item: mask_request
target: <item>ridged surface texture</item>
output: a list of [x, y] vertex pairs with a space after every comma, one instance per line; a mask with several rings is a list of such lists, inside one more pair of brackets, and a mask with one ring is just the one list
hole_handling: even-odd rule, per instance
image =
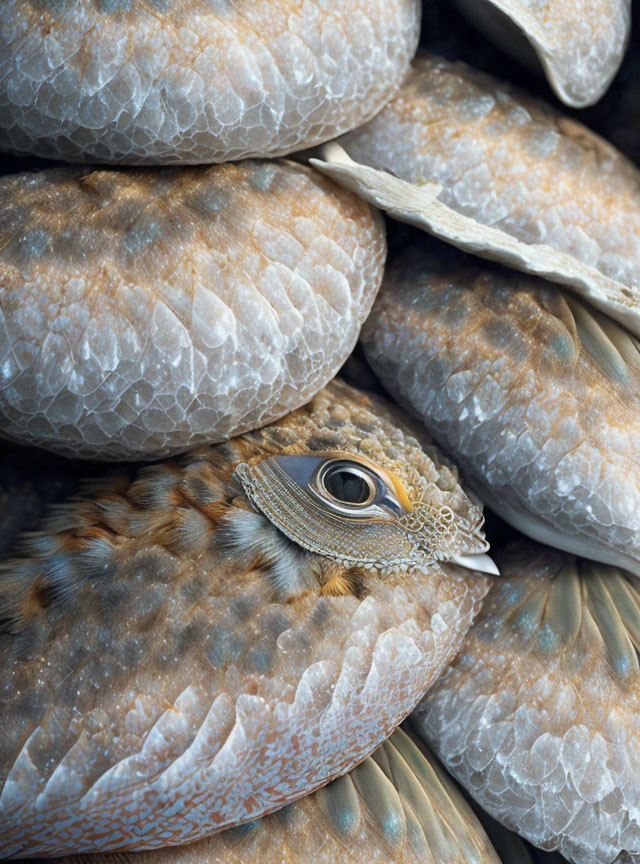
[[366, 355], [388, 390], [420, 416], [431, 433], [456, 460], [485, 502], [512, 524], [540, 541], [640, 572], [640, 343], [621, 327], [558, 286], [467, 257], [433, 241], [430, 246], [406, 248], [391, 265], [362, 336]]
[[381, 218], [367, 206], [312, 170], [291, 163], [253, 161], [218, 167], [127, 171], [65, 168], [0, 178], [0, 426], [4, 435], [21, 443], [37, 444], [67, 455], [108, 460], [158, 457], [182, 451], [201, 442], [215, 442], [266, 423], [303, 404], [334, 376], [351, 350], [380, 283], [386, 248]]
[[279, 422], [225, 444], [193, 450], [180, 460], [144, 469], [132, 483], [127, 477], [98, 481], [69, 504], [52, 512], [40, 531], [25, 539], [23, 557], [4, 562], [0, 576], [0, 660], [3, 711], [0, 732], [0, 854], [27, 856], [161, 847], [189, 842], [271, 812], [345, 772], [370, 754], [413, 708], [457, 652], [487, 590], [490, 580], [449, 563], [386, 573], [349, 567], [300, 549], [248, 505], [233, 466], [259, 456], [321, 454], [338, 450], [361, 454], [397, 476], [410, 500], [449, 505], [458, 517], [476, 522], [480, 511], [462, 490], [454, 468], [442, 459], [421, 430], [405, 425], [400, 411], [334, 381], [308, 405]]
[[[99, 859], [104, 864], [257, 864], [418, 864], [501, 864], [478, 821], [454, 784], [424, 747], [400, 729], [369, 758], [351, 772], [309, 796], [269, 816], [189, 845], [147, 852], [106, 854]], [[94, 856], [75, 856], [61, 859], [61, 864], [99, 864]]]
[[526, 39], [537, 58], [557, 96], [568, 105], [578, 108], [595, 103], [608, 88], [620, 64], [627, 44], [631, 20], [631, 0], [454, 0], [455, 4], [463, 11], [496, 43], [520, 62], [526, 54], [521, 43]]
[[135, 0], [4, 0], [0, 25], [0, 146], [8, 150], [73, 161], [149, 164], [220, 162], [254, 156], [278, 156], [325, 141], [373, 117], [397, 89], [415, 51], [419, 34], [420, 0]]
[[455, 665], [443, 676], [413, 717], [451, 770], [482, 806], [497, 818], [542, 848], [558, 849], [574, 864], [636, 864], [640, 859], [640, 793], [637, 780], [640, 769], [640, 677], [637, 652], [640, 641], [640, 596], [637, 579], [615, 568], [588, 562], [520, 539], [498, 555], [503, 579], [496, 581]]
[[439, 201], [484, 225], [498, 228], [525, 243], [550, 245], [632, 288], [640, 286], [640, 175], [639, 170], [607, 143], [574, 120], [565, 117], [526, 93], [462, 64], [424, 55], [412, 63], [412, 70], [398, 96], [371, 122], [338, 140], [354, 160], [389, 172], [416, 185], [432, 180], [442, 185]]

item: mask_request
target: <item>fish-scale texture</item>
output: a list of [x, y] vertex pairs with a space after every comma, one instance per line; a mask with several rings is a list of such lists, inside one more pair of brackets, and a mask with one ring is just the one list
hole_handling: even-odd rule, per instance
[[266, 423], [304, 403], [336, 374], [353, 346], [381, 280], [386, 248], [381, 219], [365, 204], [313, 171], [290, 163], [249, 162], [215, 167], [126, 172], [66, 168], [0, 178], [0, 425], [5, 436], [23, 443], [37, 444], [67, 455], [111, 460], [161, 456], [182, 451], [200, 442], [215, 442]]
[[150, 164], [220, 162], [254, 156], [277, 156], [325, 141], [374, 116], [398, 87], [416, 48], [419, 32], [420, 0], [138, 0], [10, 0], [4, 3], [0, 23], [0, 146], [9, 150], [74, 161]]
[[494, 584], [454, 666], [446, 672], [412, 717], [454, 774], [484, 808], [505, 824], [544, 849], [557, 849], [574, 864], [636, 864], [640, 859], [640, 678], [637, 653], [640, 633], [640, 597], [637, 580], [611, 567], [596, 565], [520, 540], [498, 556], [502, 578]]
[[469, 258], [435, 243], [425, 249], [405, 251], [388, 270], [382, 290], [362, 334], [367, 357], [387, 388], [422, 418], [430, 432], [456, 460], [485, 502], [527, 534], [578, 554], [640, 570], [640, 345], [619, 325], [607, 319], [571, 294], [543, 281]]
[[[146, 470], [133, 485], [127, 478], [94, 484], [79, 500], [53, 515], [41, 534], [30, 539], [23, 559], [5, 562], [0, 575], [0, 661], [3, 711], [0, 738], [0, 855], [29, 855], [153, 848], [184, 843], [261, 816], [309, 792], [362, 761], [390, 734], [454, 657], [489, 585], [487, 578], [447, 564], [385, 575], [369, 569], [358, 574], [358, 590], [338, 597], [323, 591], [325, 572], [347, 575], [335, 562], [302, 552], [259, 515], [261, 543], [231, 544], [226, 526], [249, 508], [232, 468], [258, 455], [326, 453], [338, 449], [375, 458], [383, 469], [395, 471], [411, 498], [449, 504], [456, 514], [476, 521], [480, 512], [460, 487], [456, 473], [428, 443], [426, 452], [398, 412], [335, 381], [306, 406], [278, 423], [225, 444], [192, 451], [178, 463], [167, 462]], [[296, 555], [303, 586], [284, 601], [279, 593], [272, 566], [285, 555]]]
[[452, 63], [427, 55], [414, 61], [411, 74], [394, 100], [371, 122], [340, 139], [341, 144], [355, 161], [390, 171], [405, 180], [418, 184], [431, 180], [443, 185], [439, 201], [484, 225], [497, 227], [524, 242], [546, 244], [569, 254], [628, 286], [640, 286], [640, 172], [611, 146], [580, 124], [563, 116], [527, 94], [464, 65]]
[[[103, 864], [194, 864], [205, 861], [211, 864], [374, 864], [500, 864], [479, 822], [449, 777], [443, 772], [429, 752], [401, 730], [397, 730], [373, 755], [350, 773], [312, 794], [267, 817], [189, 845], [128, 854], [114, 853], [100, 859]], [[75, 856], [61, 860], [61, 864], [95, 864], [93, 856]]]
[[530, 54], [535, 53], [557, 95], [568, 105], [579, 107], [592, 104], [600, 98], [611, 82], [622, 59], [627, 43], [631, 17], [630, 0], [454, 0], [455, 4], [467, 14], [484, 32], [517, 60], [526, 63]]

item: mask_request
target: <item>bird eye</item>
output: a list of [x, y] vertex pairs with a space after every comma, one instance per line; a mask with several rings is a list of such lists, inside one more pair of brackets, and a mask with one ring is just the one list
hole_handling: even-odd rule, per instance
[[375, 500], [377, 492], [376, 484], [370, 475], [362, 468], [341, 463], [328, 466], [320, 475], [318, 479], [320, 485], [326, 493], [338, 502], [355, 506], [367, 506]]
[[316, 520], [322, 520], [322, 516], [327, 513], [344, 519], [386, 521], [411, 512], [411, 504], [390, 474], [357, 454], [326, 456], [296, 455], [270, 456], [250, 465], [242, 463], [236, 467], [236, 473], [252, 503], [263, 512], [287, 535], [284, 524], [290, 522], [297, 524], [303, 512], [313, 513]]

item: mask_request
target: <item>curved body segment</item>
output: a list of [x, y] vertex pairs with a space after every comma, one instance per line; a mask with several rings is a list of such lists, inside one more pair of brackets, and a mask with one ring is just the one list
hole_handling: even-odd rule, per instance
[[419, 708], [413, 719], [459, 781], [463, 783], [482, 807], [537, 846], [557, 850], [574, 864], [640, 861], [637, 775], [640, 768], [640, 677], [638, 655], [640, 628], [640, 592], [637, 578], [612, 567], [597, 564], [519, 539], [498, 554], [503, 579], [495, 583], [458, 659]]
[[4, 3], [0, 34], [0, 147], [15, 152], [71, 161], [123, 164], [198, 164], [286, 154], [325, 141], [364, 122], [380, 110], [401, 82], [418, 42], [421, 0], [167, 0], [108, 0], [12, 0]]
[[434, 242], [430, 247], [404, 249], [386, 273], [384, 286], [362, 334], [367, 357], [386, 387], [419, 416], [434, 437], [456, 459], [482, 499], [504, 519], [536, 540], [640, 573], [640, 341], [622, 327], [558, 286], [465, 256]]
[[220, 441], [264, 424], [303, 404], [334, 376], [350, 352], [381, 280], [386, 248], [382, 220], [369, 207], [317, 173], [289, 162], [251, 161], [218, 167], [129, 171], [64, 168], [0, 178], [0, 427], [4, 436], [71, 456], [104, 460], [156, 458], [181, 452], [197, 444]]
[[460, 248], [568, 286], [606, 313], [640, 334], [640, 171], [608, 143], [573, 119], [564, 116], [528, 94], [465, 65], [424, 54], [415, 60], [398, 96], [370, 123], [338, 139], [355, 165], [348, 162], [334, 144], [324, 145], [325, 162], [314, 160], [313, 165], [402, 221], [410, 222]]
[[455, 4], [486, 35], [513, 58], [531, 68], [541, 67], [556, 95], [570, 107], [582, 108], [598, 101], [610, 85], [621, 63], [629, 38], [631, 23], [631, 0], [521, 0], [455, 0]]
[[[397, 477], [409, 501], [449, 508], [462, 530], [456, 552], [485, 550], [479, 510], [461, 489], [455, 472], [423, 436], [422, 447], [398, 412], [335, 381], [308, 405], [265, 429], [145, 470], [135, 479], [100, 481], [69, 505], [52, 513], [39, 532], [26, 539], [22, 558], [4, 562], [0, 576], [1, 651], [3, 718], [0, 740], [0, 855], [27, 856], [160, 847], [185, 843], [269, 813], [350, 769], [368, 755], [392, 732], [456, 653], [488, 587], [487, 577], [426, 556], [411, 567], [387, 567], [385, 561], [342, 564], [337, 558], [311, 552], [288, 539], [267, 517], [251, 508], [236, 467], [276, 456], [359, 455]], [[349, 483], [334, 491], [348, 500]], [[422, 546], [431, 548], [426, 530]], [[465, 528], [477, 526], [470, 539]]]
[[[250, 864], [373, 864], [499, 864], [499, 860], [473, 812], [450, 779], [423, 745], [399, 728], [373, 755], [351, 771], [316, 792], [266, 817], [188, 845], [138, 853], [115, 853], [99, 856], [102, 864]], [[74, 856], [61, 859], [61, 864], [99, 864], [95, 856]]]

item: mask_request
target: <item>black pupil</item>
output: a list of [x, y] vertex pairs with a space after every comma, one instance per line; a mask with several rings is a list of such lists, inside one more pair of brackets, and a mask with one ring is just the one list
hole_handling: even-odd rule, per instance
[[326, 489], [335, 499], [344, 503], [355, 504], [361, 504], [367, 501], [370, 496], [370, 487], [360, 475], [356, 474], [345, 468], [340, 468], [331, 472], [325, 477], [324, 484]]

